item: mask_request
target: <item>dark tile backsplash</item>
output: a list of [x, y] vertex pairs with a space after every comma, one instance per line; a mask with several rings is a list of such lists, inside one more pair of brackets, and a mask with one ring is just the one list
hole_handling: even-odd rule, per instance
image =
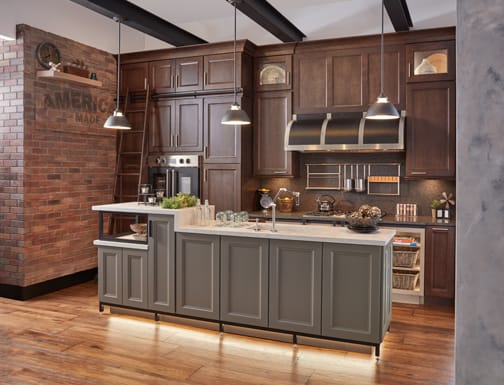
[[[417, 215], [431, 215], [430, 203], [434, 199], [439, 199], [443, 191], [455, 193], [455, 180], [436, 180], [432, 179], [412, 180], [404, 179], [404, 153], [365, 153], [343, 154], [314, 154], [305, 153], [300, 155], [300, 175], [295, 178], [264, 178], [259, 180], [261, 184], [256, 187], [270, 187], [272, 196], [282, 187], [301, 192], [301, 206], [294, 210], [302, 212], [313, 211], [317, 209], [316, 199], [321, 194], [333, 196], [338, 206], [344, 209], [357, 208], [363, 204], [376, 205], [389, 214], [395, 214], [396, 203], [417, 203]], [[384, 163], [401, 163], [400, 196], [390, 196], [370, 195], [366, 193], [348, 192], [329, 190], [306, 190], [306, 167], [307, 163]], [[257, 210], [259, 207], [259, 194], [256, 193]], [[452, 209], [452, 216], [454, 216], [454, 209]]]

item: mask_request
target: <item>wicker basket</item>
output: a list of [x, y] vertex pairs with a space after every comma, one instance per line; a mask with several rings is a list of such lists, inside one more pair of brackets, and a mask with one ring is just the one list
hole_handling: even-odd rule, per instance
[[395, 249], [393, 253], [393, 267], [399, 267], [410, 268], [414, 267], [417, 261], [419, 254], [419, 250], [414, 251], [406, 250], [399, 250]]
[[403, 271], [399, 272], [393, 271], [393, 288], [399, 289], [410, 290], [414, 290], [416, 286], [419, 276], [419, 272], [410, 271]]

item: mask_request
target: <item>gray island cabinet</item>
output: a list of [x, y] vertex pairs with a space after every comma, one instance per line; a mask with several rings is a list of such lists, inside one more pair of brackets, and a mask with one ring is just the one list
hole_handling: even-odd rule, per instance
[[126, 307], [154, 312], [156, 320], [161, 313], [219, 322], [221, 328], [226, 324], [291, 333], [296, 341], [297, 335], [331, 339], [375, 346], [375, 354], [379, 356], [379, 349], [391, 320], [392, 239], [396, 231], [381, 228], [374, 234], [357, 234], [343, 227], [320, 225], [277, 224], [276, 231], [271, 231], [271, 224], [261, 224], [260, 228], [244, 227], [202, 226], [191, 225], [194, 209], [171, 210], [127, 204], [97, 206], [96, 210], [110, 211], [114, 209], [146, 214], [148, 219], [148, 236], [145, 242], [127, 242], [130, 236], [121, 236], [116, 239], [100, 239], [93, 242], [98, 246], [99, 290], [100, 311], [106, 305]]

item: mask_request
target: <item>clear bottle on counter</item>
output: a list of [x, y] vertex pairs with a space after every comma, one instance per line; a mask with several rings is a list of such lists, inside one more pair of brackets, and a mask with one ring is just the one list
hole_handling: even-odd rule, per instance
[[203, 221], [202, 225], [207, 226], [210, 224], [210, 209], [208, 199], [206, 199], [204, 203], [203, 214]]
[[197, 199], [194, 222], [195, 225], [202, 225], [203, 223], [203, 207], [202, 207], [200, 199]]

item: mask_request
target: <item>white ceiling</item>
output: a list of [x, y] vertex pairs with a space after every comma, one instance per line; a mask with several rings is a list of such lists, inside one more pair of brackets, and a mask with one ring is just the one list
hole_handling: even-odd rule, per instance
[[[2, 11], [0, 15], [0, 35], [14, 36], [15, 24], [24, 23], [83, 43], [113, 53], [117, 52], [117, 24], [110, 19], [89, 10], [68, 0], [0, 0]], [[380, 32], [380, 12], [381, 0], [268, 0], [272, 5], [283, 14], [307, 36], [305, 40], [311, 40], [361, 35], [376, 34]], [[224, 0], [128, 0], [133, 3], [182, 28], [210, 42], [233, 40], [233, 7]], [[456, 0], [407, 0], [413, 24], [413, 30], [456, 25]], [[237, 39], [247, 38], [258, 45], [281, 43], [278, 39], [238, 11], [237, 22]], [[122, 52], [129, 52], [170, 47], [165, 43], [125, 26], [123, 26]], [[393, 28], [387, 16], [385, 22], [385, 32], [393, 32]]]

